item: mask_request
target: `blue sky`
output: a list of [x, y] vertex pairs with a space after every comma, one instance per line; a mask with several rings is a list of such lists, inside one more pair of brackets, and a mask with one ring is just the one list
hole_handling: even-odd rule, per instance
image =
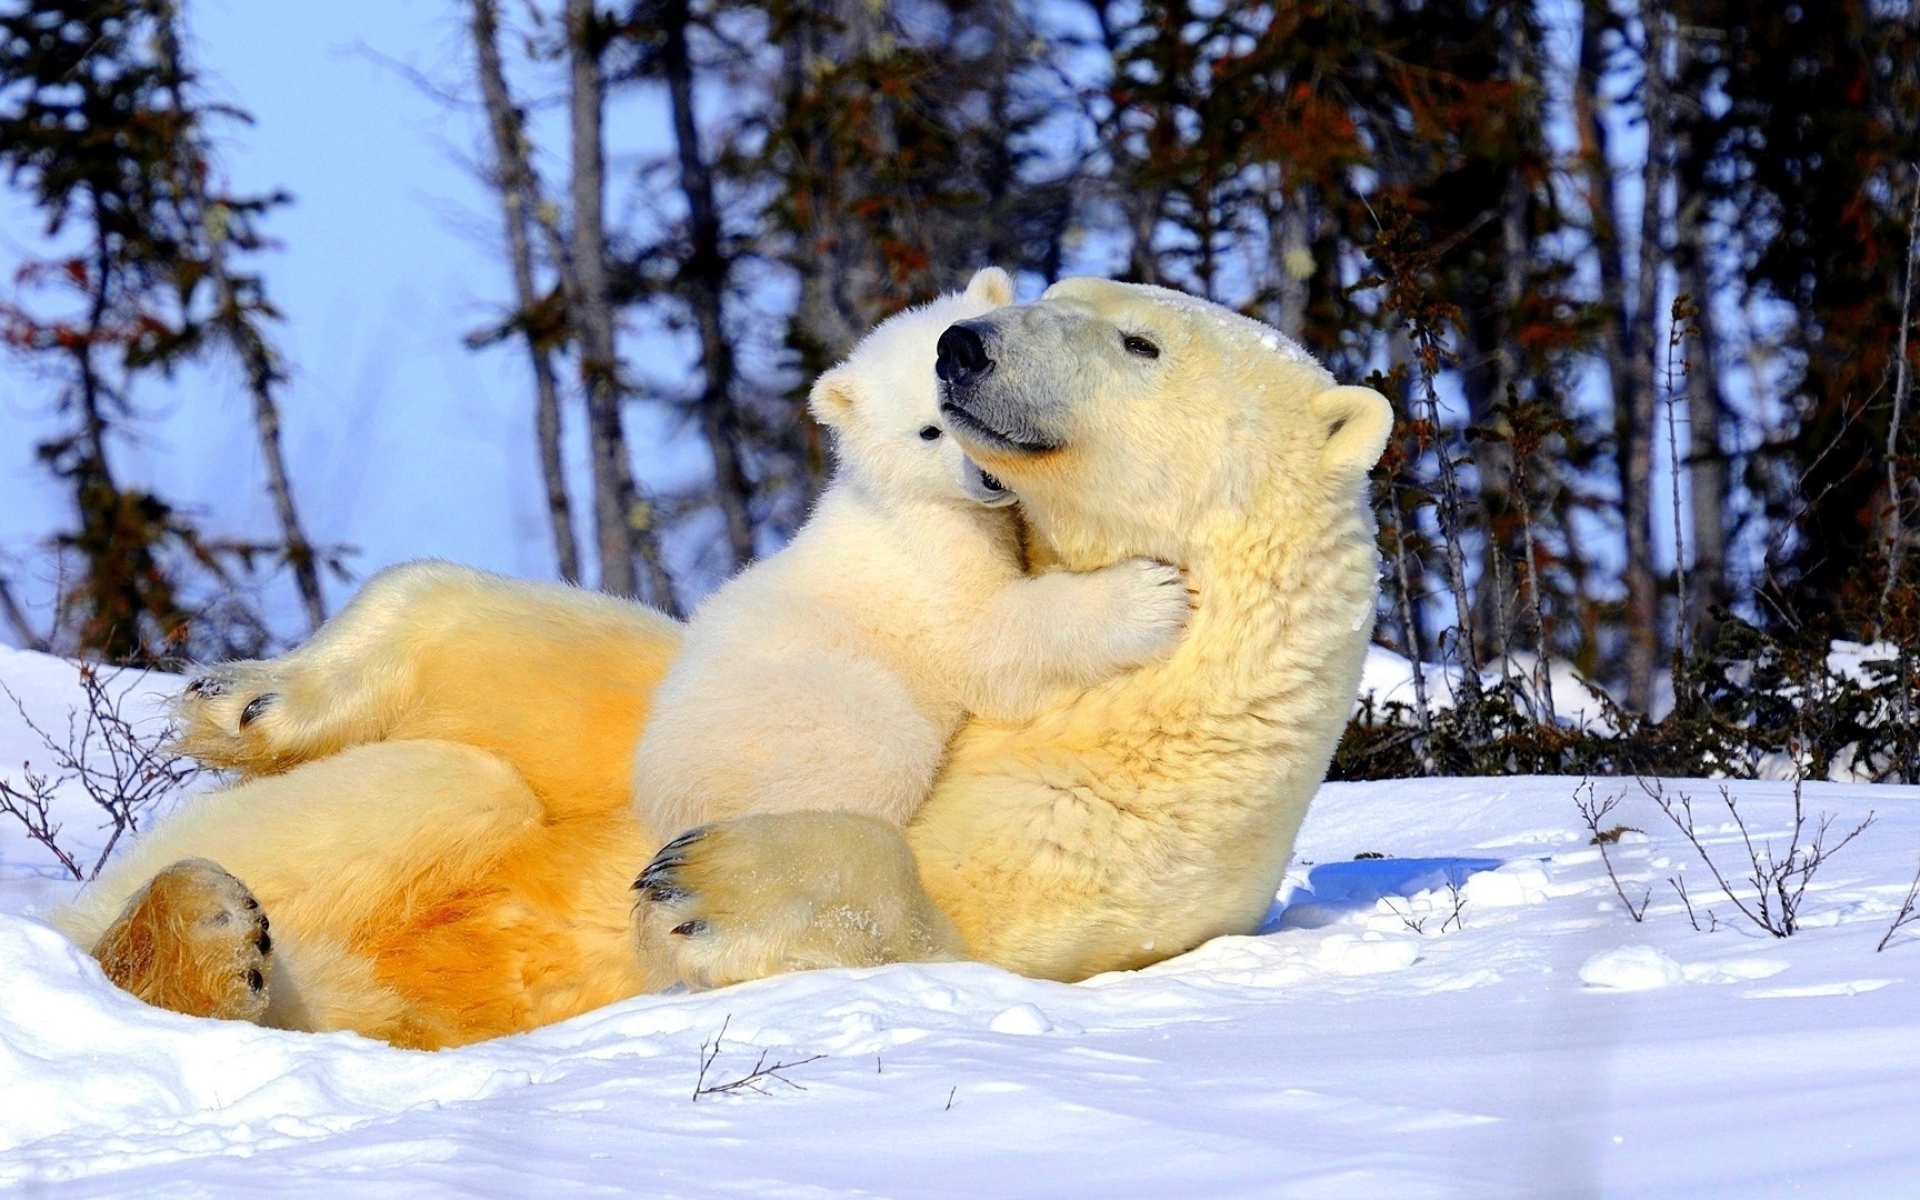
[[[328, 3], [270, 4], [254, 0], [198, 0], [187, 13], [196, 57], [213, 95], [252, 112], [254, 126], [227, 125], [222, 138], [224, 163], [239, 190], [287, 189], [295, 201], [272, 215], [266, 230], [283, 245], [263, 260], [269, 292], [288, 318], [276, 333], [294, 374], [285, 397], [285, 448], [305, 519], [315, 540], [354, 543], [357, 576], [405, 559], [436, 555], [527, 577], [554, 574], [531, 435], [530, 388], [521, 359], [507, 347], [476, 353], [461, 345], [462, 335], [496, 315], [509, 287], [490, 199], [459, 159], [471, 156], [481, 127], [470, 115], [436, 102], [383, 58], [443, 80], [459, 81], [467, 58], [459, 5], [401, 0], [332, 0]], [[221, 533], [268, 535], [274, 530], [243, 390], [230, 368], [198, 372], [136, 395], [149, 417], [138, 443], [117, 446], [116, 465], [127, 479], [149, 483]], [[0, 358], [0, 549], [17, 577], [26, 548], [68, 520], [65, 499], [33, 460], [32, 444], [50, 428], [50, 387], [29, 375], [19, 358]], [[14, 264], [39, 241], [38, 217], [10, 193], [0, 204], [0, 269], [10, 281]], [[657, 450], [668, 434], [642, 410], [630, 424], [636, 441]], [[643, 129], [626, 128], [620, 144], [647, 141]], [[45, 581], [27, 579], [29, 594], [45, 597]], [[333, 585], [335, 607], [352, 587]]]

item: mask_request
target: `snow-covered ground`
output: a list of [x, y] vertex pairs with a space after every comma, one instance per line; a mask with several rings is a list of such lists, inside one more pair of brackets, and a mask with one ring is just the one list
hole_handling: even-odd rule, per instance
[[[1779, 941], [1745, 925], [1671, 826], [1631, 782], [1596, 781], [1597, 796], [1627, 795], [1613, 819], [1640, 828], [1609, 851], [1634, 897], [1655, 888], [1644, 924], [1628, 918], [1573, 807], [1574, 779], [1528, 778], [1329, 785], [1319, 798], [1262, 935], [1223, 939], [1154, 969], [1064, 987], [969, 964], [812, 973], [712, 993], [647, 996], [529, 1035], [437, 1055], [399, 1051], [347, 1035], [305, 1036], [178, 1017], [144, 1007], [109, 986], [87, 958], [33, 918], [69, 891], [15, 828], [0, 823], [0, 1184], [47, 1196], [1027, 1195], [1869, 1197], [1920, 1194], [1920, 928], [1875, 951], [1920, 857], [1920, 789], [1813, 783], [1808, 806], [1854, 823], [1873, 810], [1879, 819], [1815, 878], [1801, 934]], [[65, 664], [0, 650], [0, 676], [48, 728], [63, 728], [73, 675]], [[1782, 848], [1792, 788], [1773, 782], [1732, 785], [1750, 828]], [[764, 1062], [800, 1062], [758, 1091], [694, 1097], [703, 1050], [725, 1028], [705, 1083], [729, 1083]], [[0, 764], [11, 774], [36, 745], [0, 702]], [[1708, 849], [1737, 868], [1738, 830], [1703, 806]], [[1681, 874], [1720, 927], [1695, 933], [1667, 879]], [[69, 837], [96, 837], [83, 810], [69, 809]], [[1713, 784], [1669, 784], [1718, 804]]]

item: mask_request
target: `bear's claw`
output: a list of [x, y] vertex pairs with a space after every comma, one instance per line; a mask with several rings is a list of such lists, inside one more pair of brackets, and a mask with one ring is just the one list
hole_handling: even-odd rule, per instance
[[656, 854], [656, 859], [668, 852], [686, 847], [704, 838], [709, 833], [709, 826], [700, 826], [684, 832], [664, 845]]
[[238, 719], [239, 728], [244, 729], [258, 719], [277, 698], [277, 694], [269, 692], [258, 696], [248, 702], [242, 710]]
[[681, 852], [706, 836], [707, 827], [700, 827], [682, 834], [661, 847], [633, 883], [632, 890], [641, 891], [651, 899], [663, 902], [671, 902], [686, 898], [690, 894], [685, 888], [675, 885], [669, 877], [675, 869], [684, 865], [688, 859]]
[[229, 681], [210, 675], [204, 675], [195, 678], [188, 683], [185, 690], [188, 694], [210, 699], [226, 694], [232, 686]]

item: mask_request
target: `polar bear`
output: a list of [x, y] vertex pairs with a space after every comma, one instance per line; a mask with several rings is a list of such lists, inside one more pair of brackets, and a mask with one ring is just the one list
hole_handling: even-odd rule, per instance
[[133, 991], [184, 1013], [241, 1015], [297, 1029], [351, 1030], [407, 1046], [449, 1046], [536, 1027], [681, 979], [716, 984], [806, 966], [964, 955], [1030, 974], [1065, 979], [1166, 958], [1215, 934], [1253, 930], [1268, 906], [1357, 688], [1378, 571], [1365, 478], [1391, 426], [1388, 404], [1373, 391], [1344, 387], [1275, 331], [1177, 293], [1069, 279], [1031, 306], [1000, 309], [941, 339], [947, 420], [975, 460], [1019, 494], [1037, 556], [1083, 572], [1141, 556], [1185, 566], [1199, 600], [1171, 656], [1051, 704], [1026, 723], [970, 719], [908, 829], [853, 814], [759, 814], [717, 824], [660, 858], [662, 887], [637, 906], [645, 954], [634, 953], [633, 873], [673, 831], [644, 828], [630, 802], [632, 758], [655, 691], [680, 650], [679, 624], [640, 606], [561, 586], [517, 582], [440, 563], [384, 571], [298, 652], [212, 671], [183, 698], [184, 746], [238, 779], [142, 835], [56, 923]]
[[686, 836], [655, 859], [637, 916], [642, 949], [671, 974], [697, 985], [721, 985], [794, 968], [869, 964], [892, 947], [926, 945], [928, 958], [973, 957], [1031, 975], [1070, 981], [1168, 958], [1219, 934], [1252, 932], [1267, 911], [1352, 703], [1373, 621], [1378, 571], [1367, 479], [1392, 425], [1389, 404], [1371, 389], [1338, 386], [1307, 354], [1270, 327], [1173, 291], [1092, 280], [1065, 280], [1038, 302], [954, 325], [938, 344], [943, 416], [971, 457], [1022, 496], [1036, 539], [1069, 568], [1086, 569], [1137, 555], [1178, 563], [1191, 572], [1200, 600], [1187, 634], [1169, 658], [1057, 702], [1026, 723], [975, 719], [955, 742], [938, 784], [903, 835], [872, 821], [807, 814], [762, 814]]
[[1086, 687], [1161, 655], [1185, 624], [1190, 601], [1178, 569], [1149, 559], [1126, 560], [1082, 575], [1056, 569], [1027, 575], [1015, 499], [964, 456], [940, 417], [935, 344], [946, 328], [1012, 302], [1012, 280], [999, 268], [986, 268], [962, 291], [896, 315], [868, 334], [845, 362], [821, 376], [811, 392], [810, 411], [835, 437], [838, 469], [809, 519], [785, 548], [751, 566], [705, 600], [688, 623], [680, 656], [657, 692], [636, 756], [635, 797], [644, 826], [677, 832], [718, 820], [756, 813], [819, 810], [862, 813], [903, 825], [929, 792], [948, 742], [968, 714], [1017, 724], [1066, 691]]

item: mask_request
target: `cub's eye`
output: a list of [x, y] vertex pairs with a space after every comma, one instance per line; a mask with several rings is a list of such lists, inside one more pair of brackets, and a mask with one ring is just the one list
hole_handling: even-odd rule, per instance
[[919, 436], [922, 440], [931, 442], [937, 440], [941, 437], [942, 432], [940, 428], [936, 426], [929, 425], [920, 429]]
[[1149, 359], [1157, 359], [1160, 354], [1160, 349], [1155, 343], [1143, 337], [1136, 335], [1124, 335], [1123, 340], [1123, 346], [1130, 354]]

